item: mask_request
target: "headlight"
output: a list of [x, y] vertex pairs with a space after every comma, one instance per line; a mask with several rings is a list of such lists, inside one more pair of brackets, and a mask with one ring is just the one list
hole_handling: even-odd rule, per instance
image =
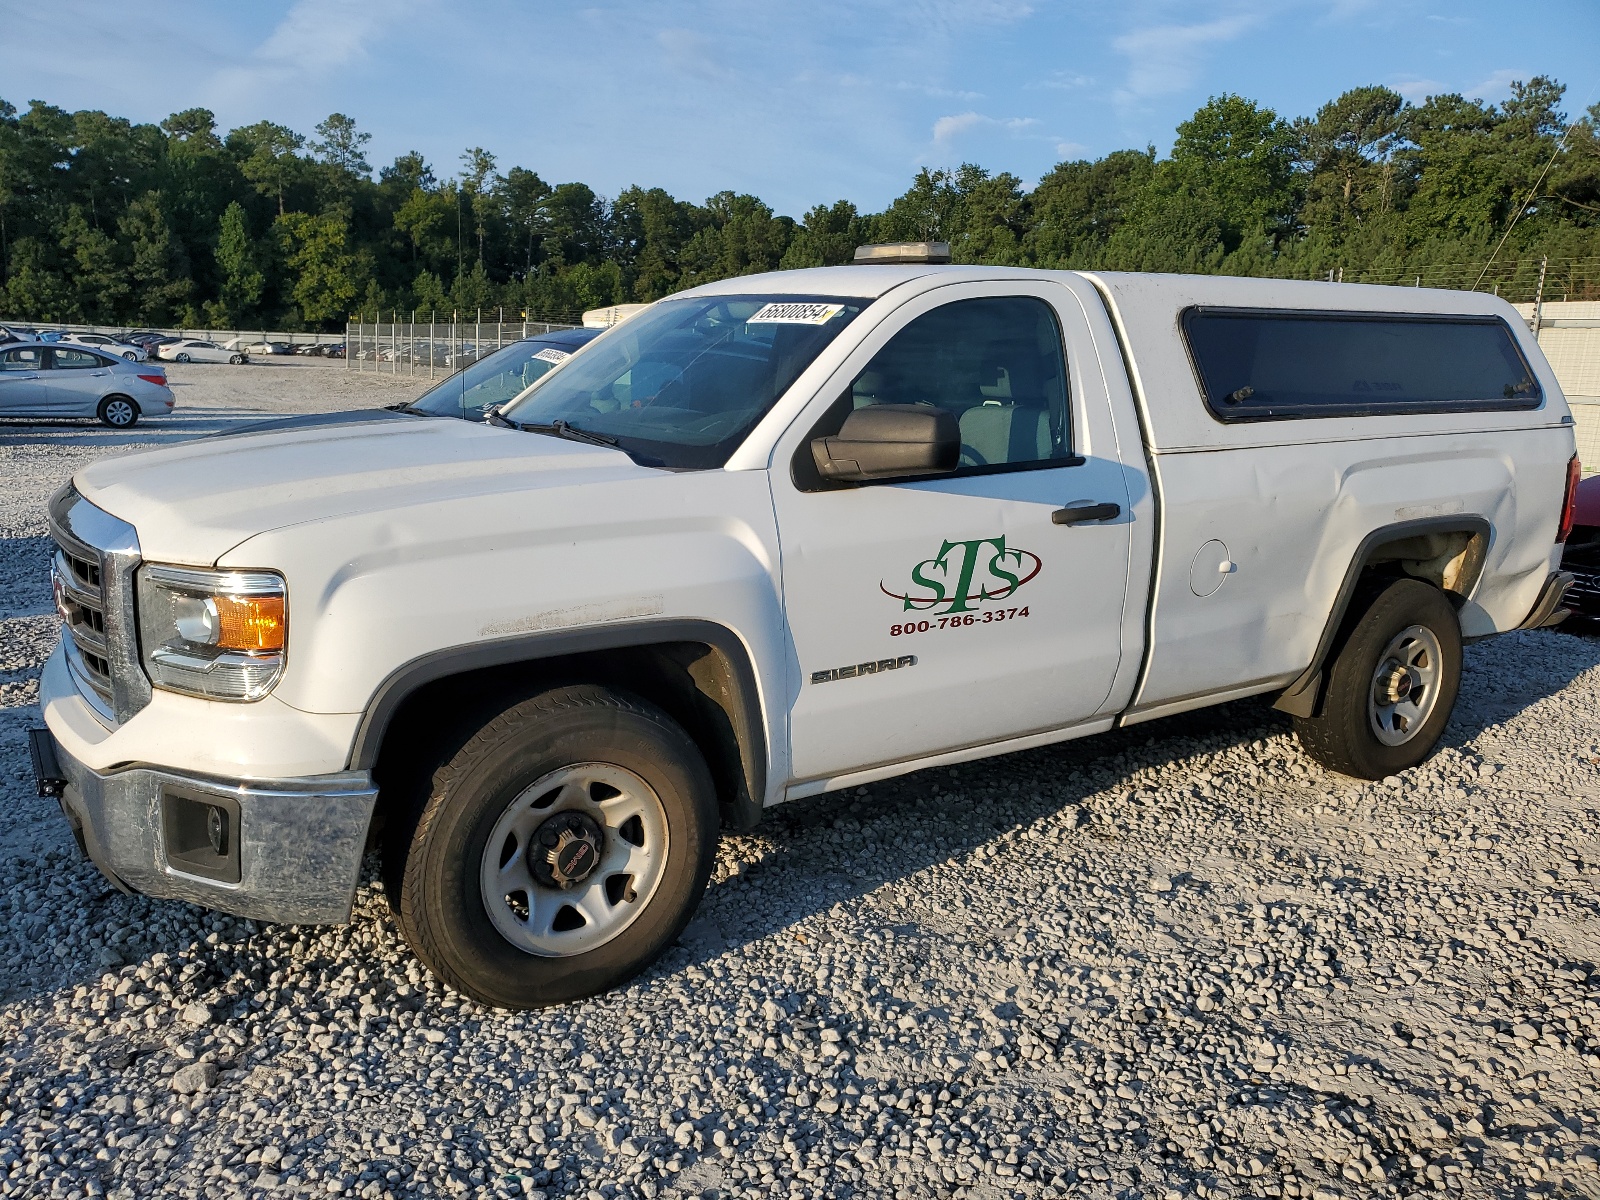
[[260, 571], [215, 571], [148, 565], [138, 571], [138, 599], [141, 655], [153, 686], [217, 700], [254, 701], [268, 694], [281, 676], [286, 642], [286, 588], [281, 575]]

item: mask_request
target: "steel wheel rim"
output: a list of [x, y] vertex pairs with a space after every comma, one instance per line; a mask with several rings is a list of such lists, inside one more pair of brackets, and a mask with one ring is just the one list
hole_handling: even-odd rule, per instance
[[118, 400], [109, 402], [106, 407], [106, 419], [111, 425], [121, 427], [132, 423], [133, 416], [132, 406], [128, 402]]
[[1404, 745], [1418, 735], [1435, 710], [1443, 676], [1442, 647], [1433, 631], [1422, 625], [1411, 625], [1392, 638], [1379, 658], [1368, 694], [1368, 721], [1379, 741], [1388, 746]]
[[[536, 780], [511, 801], [492, 829], [481, 856], [480, 879], [484, 908], [498, 932], [513, 946], [533, 956], [555, 958], [585, 953], [614, 940], [644, 912], [664, 876], [669, 847], [666, 811], [655, 791], [637, 774], [612, 764], [586, 763], [564, 766]], [[534, 836], [551, 817], [572, 811], [594, 819], [603, 831], [604, 842], [598, 865], [588, 877], [568, 889], [549, 886], [535, 878], [528, 856], [544, 851]]]

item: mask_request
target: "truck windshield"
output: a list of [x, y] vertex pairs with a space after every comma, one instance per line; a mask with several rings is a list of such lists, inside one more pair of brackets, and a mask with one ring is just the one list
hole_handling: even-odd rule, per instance
[[639, 462], [678, 469], [708, 469], [722, 466], [747, 434], [807, 365], [871, 302], [865, 299], [783, 295], [738, 295], [663, 301], [628, 321], [507, 406], [501, 415], [513, 424], [533, 426], [563, 422], [572, 428], [609, 437]]
[[[481, 419], [489, 408], [511, 400], [576, 349], [573, 344], [581, 335], [596, 336], [591, 331], [568, 331], [558, 339], [525, 339], [499, 349], [466, 367], [421, 396], [409, 406], [410, 410], [433, 415]], [[552, 343], [558, 340], [564, 344], [558, 347]]]

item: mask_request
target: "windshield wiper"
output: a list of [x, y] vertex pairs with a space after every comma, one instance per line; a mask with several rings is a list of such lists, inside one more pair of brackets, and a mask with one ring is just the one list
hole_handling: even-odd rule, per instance
[[550, 435], [587, 444], [611, 447], [616, 447], [620, 444], [617, 438], [605, 434], [585, 430], [560, 419], [547, 423], [514, 423], [496, 413], [498, 421], [524, 431]]

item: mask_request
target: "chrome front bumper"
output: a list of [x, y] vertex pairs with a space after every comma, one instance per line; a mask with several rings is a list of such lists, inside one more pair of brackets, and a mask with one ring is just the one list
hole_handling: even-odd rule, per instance
[[[101, 775], [75, 760], [52, 739], [56, 767], [66, 786], [59, 788], [61, 806], [86, 854], [116, 886], [154, 897], [185, 900], [234, 915], [280, 923], [324, 924], [348, 922], [377, 792], [367, 771], [284, 780], [232, 782], [138, 766]], [[206, 846], [205, 815], [216, 810], [217, 853]], [[194, 853], [194, 829], [199, 828], [200, 853]], [[198, 827], [188, 816], [199, 813]]]

